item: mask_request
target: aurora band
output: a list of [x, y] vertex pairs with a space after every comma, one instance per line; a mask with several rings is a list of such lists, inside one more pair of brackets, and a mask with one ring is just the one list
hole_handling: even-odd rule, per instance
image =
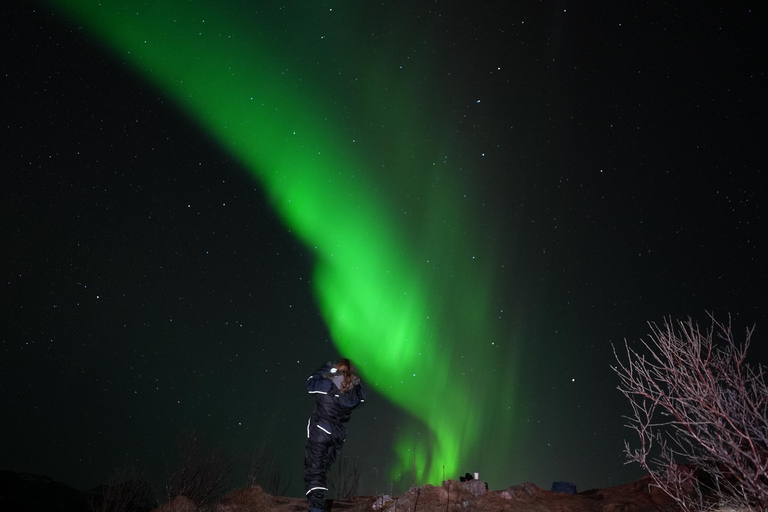
[[[287, 13], [239, 12], [214, 1], [125, 2], [62, 0], [50, 4], [65, 9], [71, 23], [96, 35], [118, 58], [127, 62], [147, 81], [172, 98], [249, 171], [262, 186], [287, 228], [315, 253], [314, 294], [337, 349], [357, 363], [368, 384], [416, 418], [400, 429], [394, 448], [398, 459], [391, 469], [391, 478], [409, 481], [414, 465], [420, 482], [438, 483], [445, 475], [455, 478], [462, 468], [497, 471], [504, 463], [513, 398], [505, 372], [484, 372], [484, 368], [499, 367], [498, 334], [489, 321], [490, 264], [476, 265], [474, 254], [489, 254], [488, 248], [479, 249], [474, 220], [461, 203], [450, 165], [436, 171], [434, 161], [443, 160], [451, 142], [445, 137], [423, 136], [417, 155], [412, 154], [413, 125], [423, 125], [430, 134], [444, 131], [440, 119], [429, 120], [410, 109], [402, 95], [423, 94], [408, 88], [407, 69], [401, 76], [374, 73], [372, 62], [359, 62], [360, 46], [367, 55], [386, 55], [387, 49], [366, 41], [337, 41], [349, 35], [336, 33], [333, 55], [323, 54], [322, 37], [313, 27], [326, 28], [330, 46], [340, 23], [319, 2], [301, 2]], [[334, 96], [333, 72], [325, 73], [314, 64], [319, 58], [342, 62], [350, 74], [371, 78], [358, 94], [365, 104], [360, 112], [386, 117], [373, 119], [340, 113], [338, 92], [349, 93], [353, 85], [342, 85]]]

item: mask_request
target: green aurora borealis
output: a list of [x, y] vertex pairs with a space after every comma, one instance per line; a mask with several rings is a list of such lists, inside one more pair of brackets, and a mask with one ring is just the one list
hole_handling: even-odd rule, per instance
[[235, 155], [261, 185], [288, 229], [313, 251], [316, 263], [313, 284], [317, 302], [338, 350], [357, 363], [367, 384], [413, 415], [411, 424], [402, 426], [394, 447], [399, 461], [391, 468], [392, 479], [410, 479], [415, 459], [418, 482], [438, 483], [442, 478], [482, 464], [486, 471], [499, 469], [513, 440], [515, 348], [507, 331], [502, 337], [498, 308], [489, 303], [493, 286], [505, 271], [486, 238], [493, 227], [467, 204], [473, 193], [465, 151], [451, 129], [440, 96], [440, 81], [432, 76], [439, 40], [430, 24], [399, 26], [397, 13], [382, 7], [304, 2], [255, 8], [244, 2], [241, 9], [212, 2], [95, 2], [69, 0], [53, 4], [66, 7], [73, 22], [98, 35], [118, 59], [128, 61], [144, 78], [173, 99], [229, 152]]

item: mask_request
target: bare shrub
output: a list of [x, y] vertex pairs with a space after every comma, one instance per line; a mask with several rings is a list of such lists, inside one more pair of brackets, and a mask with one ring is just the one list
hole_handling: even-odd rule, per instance
[[291, 481], [290, 477], [286, 478], [281, 469], [277, 463], [275, 455], [267, 450], [267, 445], [264, 441], [255, 451], [251, 459], [248, 472], [246, 478], [246, 485], [250, 487], [259, 486], [273, 496], [282, 496], [286, 494], [290, 485]]
[[268, 493], [274, 496], [285, 496], [290, 486], [292, 480], [290, 476], [287, 477], [283, 470], [280, 466], [276, 466], [266, 483], [266, 489]]
[[727, 325], [719, 323], [710, 315], [712, 326], [703, 332], [690, 318], [687, 322], [666, 320], [662, 327], [651, 322], [649, 339], [641, 342], [644, 349], [642, 354], [625, 342], [625, 359], [614, 352], [619, 365], [613, 368], [620, 377], [619, 389], [629, 400], [632, 410], [628, 426], [638, 434], [640, 446], [633, 449], [625, 440], [625, 448], [629, 461], [640, 464], [650, 474], [655, 485], [675, 500], [687, 511], [726, 507], [738, 510], [768, 511], [768, 392], [762, 366], [752, 367], [745, 361], [753, 330], [747, 329], [744, 345], [737, 345], [729, 321]]
[[275, 464], [275, 457], [267, 452], [266, 445], [264, 441], [253, 453], [246, 477], [246, 486], [253, 487], [263, 484], [265, 479], [271, 472]]
[[350, 462], [349, 457], [340, 457], [338, 461], [334, 466], [330, 473], [329, 481], [328, 481], [330, 489], [334, 491], [337, 498], [343, 500], [349, 499], [357, 494], [358, 487], [361, 474], [360, 467], [357, 458]]
[[179, 459], [175, 467], [166, 473], [165, 490], [166, 497], [169, 501], [178, 496], [183, 496], [194, 502], [197, 506], [201, 506], [211, 501], [223, 493], [228, 484], [228, 480], [233, 468], [233, 459], [225, 453], [221, 445], [216, 445], [209, 449], [205, 449], [199, 436], [195, 433], [190, 431], [182, 434], [179, 443]]
[[89, 506], [92, 512], [136, 512], [151, 509], [153, 500], [151, 486], [145, 478], [144, 472], [132, 466], [127, 466], [117, 470], [107, 485], [97, 487], [89, 498]]

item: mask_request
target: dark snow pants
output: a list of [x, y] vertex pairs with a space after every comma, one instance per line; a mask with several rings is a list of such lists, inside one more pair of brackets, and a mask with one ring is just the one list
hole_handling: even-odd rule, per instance
[[311, 510], [325, 510], [327, 492], [326, 479], [328, 470], [335, 460], [339, 450], [343, 445], [346, 435], [346, 427], [338, 422], [326, 420], [313, 416], [308, 420], [304, 479], [306, 484], [308, 503]]

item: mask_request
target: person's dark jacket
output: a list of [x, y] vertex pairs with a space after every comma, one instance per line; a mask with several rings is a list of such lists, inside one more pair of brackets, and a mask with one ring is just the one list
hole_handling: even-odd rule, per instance
[[337, 375], [330, 372], [334, 365], [329, 362], [312, 374], [306, 381], [307, 391], [315, 397], [316, 405], [314, 415], [322, 419], [344, 423], [349, 421], [353, 409], [365, 401], [365, 394], [359, 378], [355, 377], [353, 384], [343, 395], [334, 380]]

